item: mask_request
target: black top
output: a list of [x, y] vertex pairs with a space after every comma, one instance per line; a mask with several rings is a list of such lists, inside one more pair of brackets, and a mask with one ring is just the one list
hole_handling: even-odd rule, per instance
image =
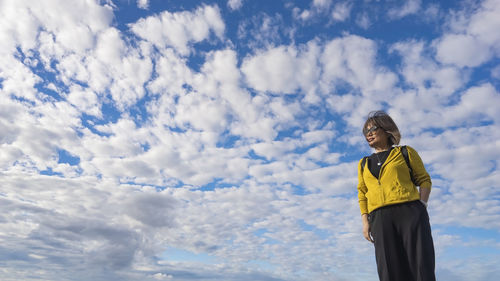
[[368, 157], [367, 161], [368, 167], [371, 173], [372, 173], [378, 180], [381, 167], [386, 160], [392, 149], [392, 146], [389, 150], [380, 152], [378, 153], [374, 153]]

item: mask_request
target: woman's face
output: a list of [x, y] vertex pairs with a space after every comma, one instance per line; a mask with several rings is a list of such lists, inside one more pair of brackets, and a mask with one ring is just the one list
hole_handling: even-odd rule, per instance
[[370, 147], [379, 147], [384, 148], [382, 147], [387, 147], [388, 143], [388, 135], [383, 129], [379, 127], [374, 124], [369, 124], [364, 131], [365, 135], [365, 137]]

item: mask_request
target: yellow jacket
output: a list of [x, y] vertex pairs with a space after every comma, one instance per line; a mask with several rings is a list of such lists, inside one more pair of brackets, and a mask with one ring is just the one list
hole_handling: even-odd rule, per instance
[[[418, 189], [411, 180], [409, 169], [401, 152], [401, 146], [396, 146], [391, 151], [381, 168], [379, 178], [372, 175], [366, 162], [362, 171], [361, 165], [363, 158], [358, 162], [358, 196], [360, 208], [362, 214], [369, 213], [378, 208], [388, 205], [412, 201], [421, 199]], [[416, 151], [407, 145], [408, 156], [416, 184], [422, 188], [431, 188], [432, 183], [429, 175], [426, 170], [420, 157]]]

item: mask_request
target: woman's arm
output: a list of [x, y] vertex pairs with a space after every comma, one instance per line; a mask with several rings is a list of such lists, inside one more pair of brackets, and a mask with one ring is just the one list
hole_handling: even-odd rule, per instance
[[361, 214], [362, 218], [363, 230], [363, 236], [369, 241], [373, 243], [373, 240], [371, 236], [370, 225], [369, 226], [368, 216], [367, 199], [365, 195], [366, 191], [367, 193], [367, 188], [364, 182], [362, 167], [361, 163], [362, 163], [363, 159], [362, 158], [358, 164], [358, 187], [357, 185], [358, 193], [358, 197]]
[[364, 160], [362, 159], [361, 159], [358, 164], [358, 183], [357, 187], [358, 193], [358, 200], [360, 208], [361, 214], [368, 214], [367, 199], [365, 195], [367, 191], [367, 188], [364, 181], [362, 168], [360, 163]]
[[409, 156], [410, 164], [412, 168], [414, 177], [416, 181], [419, 186], [420, 201], [427, 207], [427, 203], [430, 195], [431, 189], [432, 184], [430, 176], [426, 170], [422, 161], [418, 153], [411, 147], [407, 146]]
[[426, 170], [424, 166], [423, 162], [418, 153], [411, 147], [407, 145], [408, 154], [410, 162], [411, 167], [413, 172], [413, 175], [417, 185], [421, 188], [421, 200], [422, 198], [422, 188], [429, 190], [424, 192], [423, 196], [427, 196], [424, 201], [426, 201], [428, 198], [432, 184], [430, 176]]
[[420, 192], [419, 190], [420, 195], [420, 199], [425, 205], [427, 208], [427, 203], [430, 195], [431, 189], [429, 188], [424, 187], [420, 187]]

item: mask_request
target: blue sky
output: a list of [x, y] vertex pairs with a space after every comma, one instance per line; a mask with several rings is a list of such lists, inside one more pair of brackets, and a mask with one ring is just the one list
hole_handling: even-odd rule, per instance
[[0, 280], [360, 280], [377, 280], [373, 247], [363, 239], [356, 190], [358, 160], [371, 152], [360, 131], [368, 112], [383, 109], [393, 117], [403, 134], [402, 143], [417, 149], [434, 181], [429, 209], [436, 251], [436, 273], [440, 281], [492, 281], [500, 278], [500, 195], [499, 191], [500, 123], [500, 1], [348, 0], [280, 1], [230, 0], [226, 1], [92, 0], [5, 0], [0, 2]]

